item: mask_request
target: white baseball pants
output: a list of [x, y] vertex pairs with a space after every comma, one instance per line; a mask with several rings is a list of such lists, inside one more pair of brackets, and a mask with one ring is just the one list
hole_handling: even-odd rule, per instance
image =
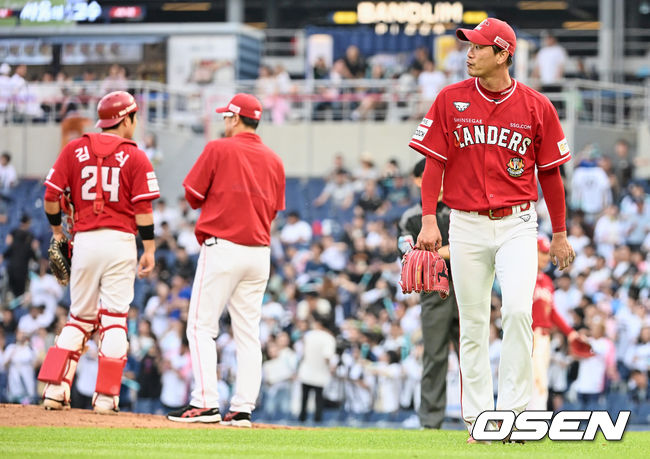
[[219, 320], [227, 303], [231, 320], [237, 355], [236, 389], [230, 403], [230, 411], [252, 412], [260, 390], [262, 358], [259, 330], [263, 297], [270, 272], [270, 248], [244, 246], [219, 238], [213, 246], [202, 245], [194, 280], [188, 316], [187, 333], [191, 355], [194, 385], [190, 404], [197, 407], [211, 408], [219, 406], [219, 396], [217, 384], [217, 356], [215, 340], [219, 333]]
[[502, 292], [502, 305], [501, 309], [503, 336], [502, 349], [499, 368], [497, 410], [512, 410], [516, 413], [525, 410], [530, 398], [532, 389], [532, 302], [537, 272], [537, 216], [532, 204], [528, 210], [520, 211], [518, 205], [514, 214], [495, 221], [476, 213], [453, 210], [451, 214], [449, 235], [451, 268], [459, 311], [460, 333], [461, 401], [462, 415], [470, 433], [476, 418], [482, 411], [494, 409], [493, 388], [489, 358], [489, 331], [492, 287], [496, 273]]

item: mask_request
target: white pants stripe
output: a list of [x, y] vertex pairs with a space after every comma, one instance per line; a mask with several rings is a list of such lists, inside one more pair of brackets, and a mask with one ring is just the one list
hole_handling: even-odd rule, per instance
[[233, 411], [252, 412], [260, 390], [262, 357], [259, 333], [262, 301], [270, 271], [270, 249], [266, 247], [250, 247], [237, 244], [220, 238], [216, 244], [210, 246], [202, 245], [194, 281], [188, 316], [187, 335], [189, 342], [194, 380], [191, 402], [193, 406], [211, 408], [220, 406], [217, 385], [217, 353], [215, 340], [219, 333], [219, 321], [224, 309], [228, 305], [237, 353], [236, 390], [229, 407]]
[[459, 309], [460, 331], [461, 402], [463, 418], [470, 432], [476, 418], [482, 411], [494, 409], [493, 389], [489, 359], [489, 330], [491, 306], [491, 291], [496, 273], [502, 292], [502, 305], [501, 309], [503, 337], [499, 371], [497, 410], [524, 411], [532, 393], [532, 301], [537, 271], [537, 216], [532, 206], [528, 211], [519, 212], [499, 220], [491, 220], [486, 216], [454, 210], [451, 214], [449, 236], [452, 275]]

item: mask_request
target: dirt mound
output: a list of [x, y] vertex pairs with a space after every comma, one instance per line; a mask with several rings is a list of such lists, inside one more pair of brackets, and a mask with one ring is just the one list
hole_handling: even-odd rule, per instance
[[[124, 428], [140, 428], [144, 429], [157, 428], [208, 429], [227, 429], [236, 428], [215, 423], [210, 424], [200, 423], [180, 423], [167, 420], [164, 416], [156, 415], [121, 412], [116, 415], [100, 415], [89, 410], [75, 409], [59, 411], [47, 411], [41, 406], [30, 405], [26, 406], [9, 404], [0, 404], [0, 426], [23, 427], [31, 426], [52, 427], [83, 427]], [[274, 429], [303, 429], [299, 427], [291, 427], [275, 425], [254, 423], [253, 428]]]

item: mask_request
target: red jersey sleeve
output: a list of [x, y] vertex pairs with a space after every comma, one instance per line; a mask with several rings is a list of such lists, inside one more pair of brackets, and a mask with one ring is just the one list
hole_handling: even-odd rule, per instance
[[556, 167], [568, 161], [571, 157], [570, 150], [556, 111], [553, 106], [547, 98], [543, 98], [542, 116], [537, 134], [537, 145], [536, 166], [541, 170]]
[[69, 150], [69, 145], [66, 145], [60, 153], [53, 167], [49, 171], [44, 183], [47, 188], [46, 194], [50, 196], [55, 193], [58, 198], [63, 193], [66, 188], [70, 186], [68, 179], [69, 174], [68, 171], [70, 165], [68, 152]]
[[563, 318], [559, 314], [556, 310], [554, 305], [551, 310], [551, 320], [554, 325], [567, 337], [573, 330], [573, 328], [567, 324]]
[[423, 119], [418, 126], [408, 145], [423, 155], [434, 158], [441, 161], [446, 161], [448, 152], [446, 119], [442, 109], [444, 105], [444, 96], [445, 92], [443, 91], [438, 96]]
[[134, 156], [136, 160], [133, 164], [132, 177], [132, 190], [130, 199], [132, 203], [136, 203], [140, 201], [151, 201], [160, 197], [159, 185], [152, 165], [142, 150], [137, 149]]
[[215, 173], [217, 156], [212, 147], [213, 142], [209, 142], [206, 146], [201, 154], [184, 180], [183, 185], [185, 189], [200, 201], [204, 201], [207, 195]]

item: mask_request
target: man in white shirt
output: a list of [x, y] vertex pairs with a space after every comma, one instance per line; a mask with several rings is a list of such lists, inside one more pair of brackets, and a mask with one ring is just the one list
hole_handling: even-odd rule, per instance
[[3, 114], [10, 108], [11, 96], [11, 79], [9, 75], [11, 71], [11, 67], [6, 63], [2, 63], [0, 66], [0, 121], [4, 121], [3, 118]]
[[604, 335], [605, 327], [603, 323], [595, 323], [590, 327], [592, 338], [586, 338], [591, 346], [595, 355], [584, 359], [580, 360], [578, 368], [578, 375], [574, 384], [575, 390], [577, 391], [580, 404], [580, 409], [587, 410], [598, 409], [599, 397], [603, 394], [605, 387], [607, 366], [606, 355], [610, 348], [608, 340]]
[[312, 320], [312, 329], [305, 334], [304, 339], [303, 354], [298, 371], [298, 379], [302, 384], [302, 400], [300, 418], [301, 423], [307, 420], [307, 402], [311, 391], [315, 392], [316, 400], [316, 408], [314, 419], [317, 423], [322, 421], [322, 412], [324, 403], [323, 396], [323, 388], [329, 383], [331, 376], [330, 361], [335, 354], [336, 348], [336, 341], [333, 335], [325, 328], [324, 321], [320, 316], [315, 315]]
[[571, 200], [571, 206], [577, 210], [582, 210], [585, 214], [585, 220], [589, 223], [593, 223], [598, 216], [612, 201], [612, 196], [610, 183], [606, 173], [602, 168], [597, 165], [595, 161], [590, 159], [581, 161], [574, 171], [571, 186], [572, 193]]
[[[548, 87], [560, 84], [564, 77], [564, 70], [568, 57], [566, 50], [558, 44], [557, 39], [551, 35], [547, 35], [544, 39], [544, 43], [536, 57], [534, 74], [539, 78], [543, 92], [548, 91]], [[554, 87], [549, 89], [556, 89]]]
[[12, 187], [16, 185], [18, 180], [17, 174], [14, 166], [10, 164], [11, 160], [11, 153], [4, 151], [0, 157], [0, 195], [4, 196], [8, 195]]
[[578, 307], [583, 295], [576, 287], [572, 285], [570, 276], [568, 273], [564, 273], [556, 280], [557, 287], [554, 293], [554, 297], [555, 309], [560, 315], [569, 325], [573, 325], [570, 311]]
[[307, 244], [311, 241], [312, 235], [312, 231], [311, 226], [307, 222], [300, 219], [300, 214], [296, 211], [288, 212], [287, 221], [280, 234], [280, 238], [283, 243], [291, 245], [296, 244]]

